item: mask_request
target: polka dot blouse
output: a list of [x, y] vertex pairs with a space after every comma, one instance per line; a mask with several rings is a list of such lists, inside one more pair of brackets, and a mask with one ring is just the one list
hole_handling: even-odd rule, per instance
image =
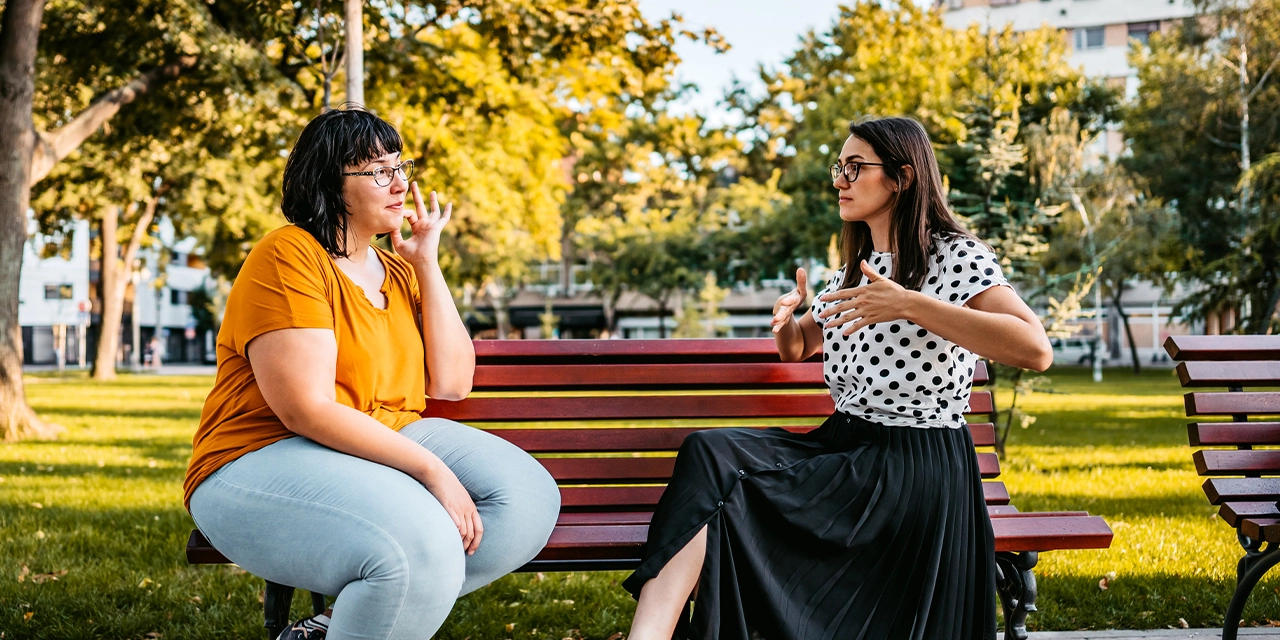
[[[824, 375], [838, 409], [882, 425], [927, 428], [958, 428], [965, 425], [963, 414], [968, 405], [970, 387], [977, 357], [971, 352], [920, 327], [908, 320], [872, 324], [849, 336], [842, 336], [843, 327], [823, 330]], [[994, 286], [1007, 285], [995, 255], [983, 244], [969, 238], [935, 239], [935, 252], [920, 292], [955, 305], [964, 305], [969, 299]], [[885, 277], [891, 277], [894, 257], [891, 253], [874, 252], [867, 263]], [[834, 274], [820, 295], [841, 289], [844, 268]], [[831, 304], [816, 299], [811, 311], [820, 327], [824, 321], [817, 316]], [[867, 284], [867, 277], [861, 274], [856, 287]]]

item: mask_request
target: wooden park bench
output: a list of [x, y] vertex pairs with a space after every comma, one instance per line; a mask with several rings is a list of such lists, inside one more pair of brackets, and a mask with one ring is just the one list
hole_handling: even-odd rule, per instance
[[[1280, 450], [1258, 448], [1280, 445], [1280, 424], [1274, 416], [1280, 416], [1280, 392], [1256, 389], [1280, 386], [1280, 336], [1172, 336], [1165, 341], [1165, 349], [1178, 364], [1177, 373], [1183, 387], [1198, 388], [1210, 387], [1227, 388], [1226, 392], [1192, 391], [1184, 395], [1187, 418], [1204, 416], [1227, 417], [1229, 421], [1188, 423], [1189, 445], [1200, 448], [1192, 456], [1199, 475], [1209, 477], [1202, 486], [1211, 504], [1220, 505], [1219, 516], [1237, 531], [1237, 537], [1246, 552], [1237, 565], [1237, 587], [1224, 616], [1223, 640], [1234, 640], [1249, 595], [1266, 572], [1280, 561], [1280, 512], [1276, 504], [1280, 497]], [[1273, 421], [1262, 421], [1255, 418], [1269, 415]]]
[[[477, 365], [473, 396], [459, 402], [429, 401], [424, 415], [444, 417], [486, 429], [535, 455], [562, 486], [562, 515], [545, 549], [521, 571], [574, 571], [630, 569], [638, 565], [652, 512], [673, 469], [674, 455], [686, 436], [696, 430], [729, 426], [765, 427], [779, 426], [795, 431], [812, 430], [833, 411], [833, 402], [823, 381], [822, 362], [780, 363], [772, 339], [717, 339], [713, 340], [513, 341], [476, 341]], [[998, 586], [1009, 640], [1026, 638], [1025, 619], [1035, 609], [1036, 585], [1033, 573], [1039, 551], [1109, 547], [1113, 533], [1101, 518], [1082, 512], [1021, 513], [1010, 504], [1010, 492], [996, 478], [1001, 472], [996, 454], [984, 449], [978, 454], [986, 499], [994, 527], [999, 572]], [[969, 427], [977, 446], [987, 448], [995, 444], [993, 394], [979, 389], [972, 394], [968, 414], [978, 420]], [[285, 625], [293, 588], [269, 583], [264, 604], [269, 635]], [[186, 552], [191, 563], [228, 563], [197, 531], [192, 532]], [[975, 371], [974, 385], [986, 385], [989, 375], [981, 361]], [[323, 596], [312, 596], [317, 609], [324, 606]]]

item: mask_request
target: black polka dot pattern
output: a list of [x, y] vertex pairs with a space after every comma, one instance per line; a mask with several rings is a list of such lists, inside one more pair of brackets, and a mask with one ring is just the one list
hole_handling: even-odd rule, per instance
[[[968, 403], [975, 356], [968, 351], [906, 320], [870, 325], [847, 337], [841, 333], [845, 327], [824, 330], [824, 375], [838, 409], [883, 425], [928, 428], [958, 428], [966, 425], [962, 412]], [[989, 288], [1009, 284], [1001, 272], [997, 258], [984, 244], [965, 238], [935, 241], [935, 254], [921, 290], [922, 294], [960, 306]], [[875, 271], [890, 277], [893, 267], [893, 254], [876, 252], [868, 261]], [[843, 282], [843, 269], [835, 273], [820, 294], [838, 290]], [[816, 317], [830, 305], [816, 299], [811, 311], [821, 327], [823, 320]], [[863, 275], [857, 286], [867, 284]]]

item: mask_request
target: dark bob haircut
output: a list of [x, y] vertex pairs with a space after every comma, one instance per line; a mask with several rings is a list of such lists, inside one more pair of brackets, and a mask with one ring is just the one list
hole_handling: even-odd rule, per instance
[[[891, 223], [890, 250], [894, 255], [892, 279], [906, 289], [920, 290], [928, 271], [930, 257], [936, 240], [959, 236], [976, 239], [959, 224], [948, 208], [937, 161], [926, 131], [918, 121], [904, 117], [888, 117], [852, 122], [849, 126], [850, 134], [868, 143], [880, 158], [885, 180], [897, 183], [899, 189], [894, 198]], [[847, 222], [843, 223], [840, 245], [841, 256], [845, 263], [843, 288], [856, 286], [861, 277], [860, 262], [869, 259], [874, 248], [869, 227], [865, 222]], [[904, 186], [904, 167], [910, 165], [915, 178]]]
[[389, 153], [402, 152], [403, 141], [394, 127], [371, 112], [356, 105], [328, 111], [312, 119], [302, 131], [287, 160], [283, 178], [281, 208], [286, 220], [307, 231], [333, 256], [346, 257], [350, 255], [346, 240], [348, 208], [342, 194], [343, 173], [348, 167], [359, 166]]

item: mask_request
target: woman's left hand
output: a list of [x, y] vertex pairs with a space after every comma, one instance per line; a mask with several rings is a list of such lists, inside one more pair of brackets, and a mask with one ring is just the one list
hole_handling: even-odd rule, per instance
[[391, 234], [392, 244], [396, 254], [404, 258], [412, 264], [438, 264], [439, 245], [441, 233], [451, 218], [452, 203], [447, 204], [442, 214], [439, 206], [436, 193], [431, 191], [429, 209], [424, 200], [415, 181], [409, 186], [415, 205], [415, 211], [405, 215], [410, 225], [411, 235], [408, 239], [403, 239], [398, 229]]
[[856, 288], [844, 289], [822, 295], [819, 299], [826, 302], [837, 301], [818, 315], [825, 321], [823, 329], [835, 328], [853, 322], [841, 332], [848, 336], [871, 324], [906, 319], [912, 293], [890, 279], [878, 273], [864, 260], [859, 267], [868, 279], [868, 284]]

